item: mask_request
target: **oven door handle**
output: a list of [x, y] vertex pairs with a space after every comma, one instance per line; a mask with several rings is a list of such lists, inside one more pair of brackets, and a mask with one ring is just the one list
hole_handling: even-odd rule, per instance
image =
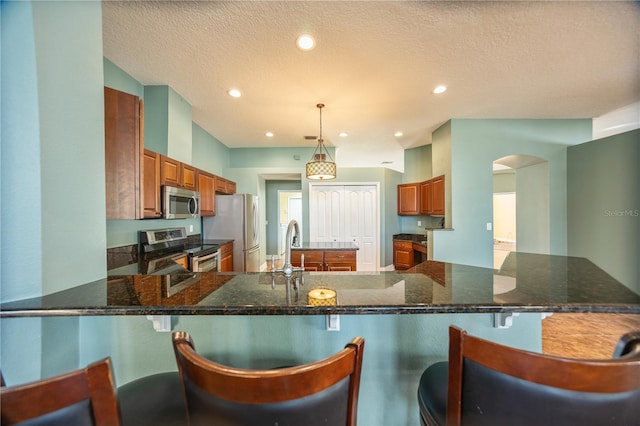
[[216, 252], [203, 256], [197, 256], [198, 262], [201, 262], [212, 259], [214, 257], [218, 257], [220, 253], [221, 252], [217, 251]]

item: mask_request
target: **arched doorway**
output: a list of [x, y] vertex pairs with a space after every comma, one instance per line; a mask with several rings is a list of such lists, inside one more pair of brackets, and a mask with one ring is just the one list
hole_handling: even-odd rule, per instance
[[497, 159], [493, 162], [494, 176], [494, 230], [494, 266], [498, 267], [510, 251], [546, 254], [550, 253], [549, 192], [549, 167], [547, 161], [539, 157], [520, 154], [514, 154]]

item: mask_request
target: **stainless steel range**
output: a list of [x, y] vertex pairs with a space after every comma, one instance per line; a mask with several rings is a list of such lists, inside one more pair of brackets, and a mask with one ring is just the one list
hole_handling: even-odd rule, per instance
[[157, 256], [162, 257], [163, 253], [167, 256], [175, 255], [177, 253], [182, 253], [186, 254], [188, 261], [187, 265], [190, 271], [195, 272], [200, 272], [217, 271], [219, 259], [219, 246], [214, 244], [189, 243], [185, 228], [170, 228], [164, 229], [139, 231], [140, 251], [143, 255]]

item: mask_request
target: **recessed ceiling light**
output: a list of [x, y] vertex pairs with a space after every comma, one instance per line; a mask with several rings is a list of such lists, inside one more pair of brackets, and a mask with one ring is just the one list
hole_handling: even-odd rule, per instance
[[265, 136], [268, 137], [272, 137], [275, 135], [271, 132], [269, 131], [265, 133]]
[[309, 35], [304, 34], [302, 35], [301, 35], [297, 38], [296, 43], [298, 47], [299, 48], [304, 51], [308, 51], [314, 48], [315, 44], [315, 41], [313, 37]]
[[394, 136], [397, 137], [401, 137], [403, 136], [403, 132], [399, 131], [398, 131], [394, 133]]
[[242, 95], [240, 91], [241, 90], [235, 89], [231, 89], [227, 91], [228, 95], [232, 97], [237, 98], [241, 97]]
[[440, 94], [446, 91], [447, 89], [447, 87], [443, 85], [438, 85], [440, 86], [435, 87], [433, 91], [434, 94]]
[[341, 137], [347, 137], [348, 135], [348, 133], [346, 132], [340, 132], [339, 135]]

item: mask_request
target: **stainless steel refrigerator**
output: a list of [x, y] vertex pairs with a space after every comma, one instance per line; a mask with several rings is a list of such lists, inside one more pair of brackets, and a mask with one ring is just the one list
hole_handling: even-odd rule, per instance
[[236, 194], [232, 195], [216, 195], [215, 206], [216, 215], [202, 218], [202, 231], [204, 240], [223, 239], [234, 239], [234, 271], [251, 272], [259, 272], [260, 268], [259, 247], [259, 220], [258, 197], [251, 194]]

